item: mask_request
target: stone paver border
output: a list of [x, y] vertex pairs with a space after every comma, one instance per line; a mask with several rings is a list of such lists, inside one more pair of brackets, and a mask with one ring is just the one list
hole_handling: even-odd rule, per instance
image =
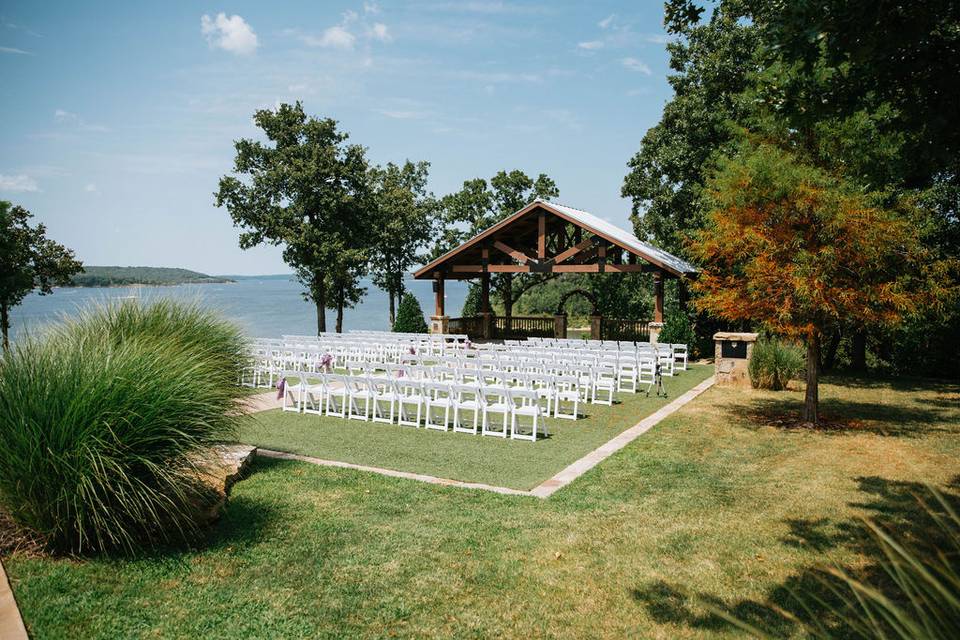
[[466, 482], [427, 475], [324, 459], [260, 448], [255, 451], [257, 455], [278, 459], [295, 460], [322, 466], [345, 468], [370, 472], [388, 476], [453, 487], [484, 490], [509, 495], [535, 497], [543, 499], [547, 498], [560, 489], [568, 485], [608, 457], [621, 449], [661, 421], [681, 408], [715, 384], [715, 378], [711, 376], [644, 419], [571, 464], [533, 489], [527, 491], [479, 483]]
[[0, 561], [0, 637], [4, 640], [28, 640], [27, 632], [2, 563]]

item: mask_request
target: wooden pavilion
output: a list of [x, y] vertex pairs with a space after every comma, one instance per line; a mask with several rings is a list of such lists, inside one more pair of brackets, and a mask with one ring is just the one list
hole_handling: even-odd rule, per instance
[[[426, 265], [414, 273], [416, 279], [429, 279], [434, 282], [435, 312], [431, 319], [431, 333], [463, 332], [479, 338], [511, 335], [566, 334], [566, 323], [562, 308], [557, 310], [556, 318], [494, 318], [490, 306], [490, 273], [653, 273], [655, 301], [653, 322], [649, 324], [649, 339], [654, 342], [663, 322], [663, 283], [669, 278], [685, 279], [695, 277], [698, 269], [686, 261], [637, 238], [631, 233], [585, 211], [537, 199], [518, 211]], [[481, 317], [472, 319], [450, 319], [446, 314], [444, 299], [444, 281], [450, 279], [471, 279], [480, 277], [481, 283]], [[598, 339], [604, 333], [602, 319], [594, 312], [591, 334]], [[681, 297], [685, 297], [685, 287], [681, 286]]]

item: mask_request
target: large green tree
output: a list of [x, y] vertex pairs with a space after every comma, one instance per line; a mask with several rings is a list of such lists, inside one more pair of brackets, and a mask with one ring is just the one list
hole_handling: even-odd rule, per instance
[[[960, 135], [950, 116], [960, 98], [960, 7], [952, 0], [933, 0], [919, 5], [858, 0], [802, 0], [795, 2], [756, 2], [748, 0], [721, 0], [710, 4], [688, 0], [667, 0], [665, 25], [678, 38], [669, 45], [674, 95], [657, 126], [648, 131], [624, 181], [623, 195], [633, 198], [634, 222], [638, 235], [650, 237], [666, 248], [685, 251], [682, 239], [702, 226], [709, 207], [703, 188], [719, 161], [732, 154], [740, 131], [745, 129], [777, 142], [803, 162], [835, 174], [871, 194], [876, 206], [888, 208], [907, 198], [930, 211], [928, 240], [940, 257], [956, 256], [960, 247]], [[914, 361], [918, 354], [946, 353], [956, 349], [960, 310], [947, 310], [944, 314], [910, 319], [924, 330], [897, 329], [928, 337], [926, 347], [899, 353], [890, 360]], [[879, 333], [880, 327], [851, 318], [836, 325], [825, 350], [824, 360], [831, 363], [842, 338], [849, 345], [854, 366], [864, 366], [867, 333]], [[885, 329], [876, 345], [882, 349], [902, 342]]]
[[9, 201], [0, 201], [0, 326], [4, 353], [9, 350], [10, 309], [20, 303], [27, 294], [36, 289], [42, 295], [53, 293], [53, 286], [69, 285], [71, 276], [82, 271], [82, 263], [75, 259], [73, 251], [46, 237], [46, 227], [41, 223], [32, 228], [29, 223], [32, 214], [21, 206], [13, 206]]
[[396, 305], [404, 291], [404, 275], [414, 266], [424, 260], [423, 250], [433, 234], [437, 201], [427, 191], [427, 184], [429, 163], [407, 161], [402, 165], [388, 164], [383, 168], [371, 169], [376, 211], [376, 221], [370, 259], [370, 266], [373, 283], [387, 292], [389, 300], [389, 323], [394, 326]]
[[368, 258], [366, 251], [372, 226], [372, 210], [365, 149], [360, 145], [346, 144], [349, 135], [338, 130], [336, 120], [307, 117], [301, 103], [280, 105], [276, 110], [258, 110], [253, 119], [268, 141], [242, 139], [235, 142], [236, 155], [233, 175], [221, 177], [215, 205], [226, 207], [235, 225], [241, 228], [240, 246], [245, 249], [264, 244], [282, 246], [284, 261], [292, 267], [306, 290], [304, 296], [316, 304], [318, 332], [326, 331], [326, 307], [338, 309], [338, 328], [342, 328], [342, 309], [355, 303], [364, 292], [358, 284]]
[[[460, 191], [443, 197], [440, 201], [440, 210], [445, 229], [434, 248], [433, 256], [438, 256], [464, 242], [480, 232], [521, 209], [536, 198], [547, 200], [557, 197], [559, 193], [556, 183], [545, 174], [539, 174], [535, 180], [520, 170], [499, 171], [489, 182], [481, 178], [465, 181]], [[491, 276], [491, 286], [503, 306], [505, 315], [511, 317], [514, 303], [524, 292], [552, 277], [552, 275], [504, 273]]]

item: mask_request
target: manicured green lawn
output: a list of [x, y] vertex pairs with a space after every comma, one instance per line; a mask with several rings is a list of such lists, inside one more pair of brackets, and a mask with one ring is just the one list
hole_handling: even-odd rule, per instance
[[960, 385], [919, 380], [892, 384], [864, 379], [832, 379], [821, 388], [826, 415], [860, 419], [845, 431], [814, 431], [779, 428], [769, 418], [782, 409], [799, 409], [800, 392], [774, 393], [713, 389], [548, 500], [451, 488], [302, 463], [262, 460], [249, 478], [236, 485], [226, 514], [203, 549], [161, 552], [134, 560], [32, 558], [20, 555], [4, 559], [27, 624], [35, 638], [441, 637], [445, 638], [542, 637], [734, 638], [742, 636], [703, 605], [709, 603], [790, 636], [802, 632], [777, 609], [804, 615], [790, 594], [816, 592], [813, 568], [830, 559], [866, 571], [872, 567], [859, 517], [875, 517], [901, 535], [922, 532], [912, 496], [927, 481], [949, 489], [960, 471]]
[[535, 443], [487, 436], [438, 431], [331, 417], [299, 414], [277, 410], [257, 414], [241, 433], [241, 441], [263, 447], [322, 458], [519, 489], [530, 489], [712, 375], [713, 367], [695, 364], [688, 370], [664, 381], [670, 397], [664, 398], [653, 395], [621, 393], [612, 407], [594, 404], [581, 404], [581, 411], [588, 417], [575, 421], [551, 418], [547, 420], [550, 436]]

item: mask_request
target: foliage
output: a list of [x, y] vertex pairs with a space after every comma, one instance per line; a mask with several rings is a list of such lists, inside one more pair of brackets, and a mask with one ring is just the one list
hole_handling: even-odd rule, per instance
[[[517, 307], [523, 314], [554, 314], [564, 294], [577, 289], [588, 291], [596, 300], [598, 313], [610, 318], [635, 319], [647, 319], [652, 317], [652, 283], [650, 278], [639, 274], [596, 273], [592, 274], [564, 274], [541, 283], [528, 291], [518, 300]], [[586, 322], [593, 311], [593, 306], [585, 296], [573, 295], [564, 304], [564, 310], [574, 323]]]
[[398, 308], [397, 317], [392, 329], [394, 332], [403, 333], [426, 333], [428, 328], [424, 318], [424, 313], [417, 299], [413, 294], [406, 292], [402, 297]]
[[462, 307], [461, 314], [462, 317], [474, 317], [479, 315], [482, 311], [482, 295], [481, 286], [474, 283], [469, 283], [468, 290]]
[[134, 285], [155, 285], [159, 286], [185, 284], [222, 283], [229, 283], [234, 281], [227, 278], [215, 277], [185, 269], [175, 268], [153, 267], [86, 266], [85, 266], [83, 271], [72, 276], [70, 280], [70, 286], [85, 287], [125, 286]]
[[0, 504], [17, 522], [41, 535], [56, 550], [71, 552], [134, 551], [137, 547], [186, 538], [196, 529], [197, 515], [209, 504], [201, 470], [197, 467], [213, 442], [235, 437], [238, 420], [234, 402], [242, 393], [236, 383], [245, 353], [245, 341], [238, 329], [200, 307], [167, 302], [145, 305], [129, 301], [119, 304], [88, 309], [51, 331], [44, 341], [29, 340], [16, 346], [5, 361], [0, 379]]
[[[679, 38], [667, 45], [674, 74], [669, 78], [674, 94], [657, 125], [646, 133], [623, 184], [623, 196], [632, 197], [634, 226], [639, 237], [649, 237], [668, 250], [684, 252], [683, 238], [703, 226], [711, 205], [703, 190], [718, 157], [735, 153], [738, 126], [775, 140], [803, 160], [875, 195], [878, 207], [891, 208], [908, 197], [932, 213], [926, 241], [942, 257], [960, 257], [960, 171], [956, 165], [960, 134], [949, 115], [960, 98], [960, 59], [955, 55], [960, 37], [960, 8], [951, 0], [935, 0], [918, 6], [855, 0], [818, 0], [768, 3], [725, 0], [709, 4], [709, 12], [694, 0], [666, 0], [665, 26]], [[942, 371], [935, 355], [958, 350], [958, 334], [947, 329], [960, 323], [960, 306], [919, 325], [938, 336], [925, 358], [911, 352], [911, 361]], [[884, 346], [913, 340], [907, 332], [845, 320], [835, 331], [842, 352], [852, 336], [873, 335], [869, 342], [879, 361], [890, 362]]]
[[658, 246], [680, 255], [686, 253], [683, 238], [691, 231], [701, 227], [708, 207], [703, 200], [703, 191], [714, 154], [729, 145], [733, 137], [729, 122], [742, 119], [749, 108], [740, 97], [749, 85], [749, 70], [756, 55], [758, 41], [756, 25], [741, 21], [741, 3], [719, 2], [705, 23], [699, 24], [700, 12], [690, 2], [667, 1], [667, 30], [681, 37], [667, 45], [671, 68], [675, 73], [667, 78], [675, 94], [664, 107], [660, 122], [645, 133], [640, 149], [628, 163], [629, 170], [622, 188], [622, 196], [632, 198], [632, 219], [637, 237], [652, 239]]
[[275, 110], [258, 110], [253, 119], [270, 144], [245, 138], [236, 141], [235, 175], [221, 177], [215, 205], [226, 207], [235, 225], [241, 228], [240, 245], [244, 250], [265, 243], [283, 247], [283, 257], [306, 288], [305, 296], [317, 305], [318, 331], [326, 331], [325, 310], [329, 305], [338, 308], [338, 325], [342, 323], [342, 309], [355, 303], [364, 293], [358, 282], [366, 267], [370, 234], [374, 226], [367, 162], [363, 146], [345, 144], [349, 135], [338, 131], [335, 120], [308, 117], [299, 102], [293, 105], [282, 104]]
[[391, 326], [395, 320], [395, 303], [404, 291], [403, 276], [415, 265], [424, 261], [422, 250], [434, 231], [435, 200], [426, 190], [429, 164], [425, 162], [414, 163], [407, 160], [401, 167], [389, 162], [386, 167], [371, 169], [374, 197], [377, 210], [370, 255], [371, 276], [374, 284], [387, 291], [389, 299], [389, 319]]
[[708, 225], [695, 235], [688, 248], [704, 267], [693, 288], [700, 293], [698, 307], [726, 320], [756, 320], [776, 333], [804, 340], [808, 348], [806, 420], [817, 422], [817, 368], [821, 339], [839, 321], [895, 326], [920, 309], [941, 308], [951, 294], [950, 262], [939, 260], [917, 235], [917, 227], [898, 211], [871, 206], [869, 198], [822, 171], [797, 160], [793, 155], [764, 142], [744, 141], [738, 154], [723, 161], [710, 185], [713, 209], [708, 216]]
[[[560, 195], [555, 182], [545, 174], [541, 174], [534, 180], [518, 169], [508, 172], [500, 171], [488, 182], [481, 178], [465, 181], [460, 191], [443, 197], [439, 204], [444, 230], [431, 255], [437, 257], [461, 244], [489, 227], [519, 210], [537, 198], [548, 200]], [[491, 276], [491, 290], [498, 296], [507, 316], [512, 315], [514, 302], [526, 291], [552, 277], [533, 274], [520, 274], [504, 273]]]
[[678, 309], [674, 313], [665, 313], [665, 318], [664, 325], [658, 337], [658, 342], [669, 344], [686, 344], [689, 348], [694, 348], [696, 344], [696, 336], [688, 314]]
[[43, 295], [52, 293], [54, 286], [69, 284], [71, 276], [82, 270], [82, 264], [74, 258], [74, 252], [47, 238], [45, 225], [39, 224], [32, 228], [29, 223], [32, 213], [19, 206], [14, 206], [9, 202], [0, 200], [0, 329], [2, 336], [4, 353], [9, 349], [9, 310], [20, 303], [27, 294], [36, 289]]
[[761, 336], [753, 346], [751, 358], [748, 367], [750, 379], [754, 388], [778, 391], [785, 389], [789, 381], [798, 377], [804, 370], [804, 355], [802, 350], [798, 345], [769, 336]]

